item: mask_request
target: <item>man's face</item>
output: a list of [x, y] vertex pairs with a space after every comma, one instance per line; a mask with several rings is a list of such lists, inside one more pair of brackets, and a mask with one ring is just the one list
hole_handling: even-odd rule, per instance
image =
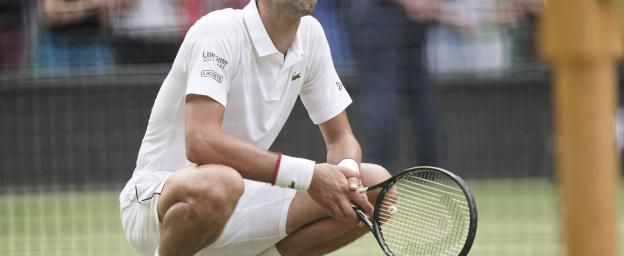
[[284, 8], [285, 11], [293, 12], [294, 13], [301, 16], [311, 15], [315, 9], [317, 2], [317, 0], [273, 0], [276, 4]]

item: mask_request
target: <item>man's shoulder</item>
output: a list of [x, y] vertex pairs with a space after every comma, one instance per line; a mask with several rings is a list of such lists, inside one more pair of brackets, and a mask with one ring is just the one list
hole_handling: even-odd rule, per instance
[[321, 23], [314, 17], [309, 15], [301, 18], [300, 28], [304, 30], [311, 35], [322, 33], [323, 33], [323, 29]]
[[[319, 53], [319, 50], [325, 49], [321, 46], [327, 43], [327, 39], [324, 30], [321, 24], [315, 17], [311, 16], [304, 16], [301, 20], [300, 27], [298, 33], [300, 37], [305, 52], [312, 52]], [[312, 58], [324, 55], [322, 54], [309, 54], [305, 56]]]
[[242, 10], [230, 9], [224, 9], [220, 10], [214, 11], [204, 16], [194, 24], [193, 29], [194, 30], [205, 32], [217, 32], [215, 31], [224, 32], [235, 32], [239, 30], [244, 28], [243, 17]]
[[322, 41], [326, 41], [326, 36], [323, 28], [321, 24], [315, 17], [311, 16], [305, 16], [301, 18], [299, 30], [299, 34], [305, 45], [304, 47], [311, 47], [316, 48]]

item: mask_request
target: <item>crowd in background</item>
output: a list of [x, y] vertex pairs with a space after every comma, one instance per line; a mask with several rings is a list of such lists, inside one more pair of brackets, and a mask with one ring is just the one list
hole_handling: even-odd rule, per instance
[[[365, 113], [363, 129], [365, 156], [371, 162], [383, 163], [391, 170], [398, 170], [397, 158], [401, 127], [399, 116], [412, 124], [418, 164], [438, 165], [438, 104], [431, 87], [431, 76], [467, 74], [472, 75], [500, 76], [527, 63], [532, 67], [535, 63], [535, 20], [539, 18], [544, 0], [319, 0], [314, 16], [322, 23], [331, 47], [334, 62], [339, 72], [355, 72], [358, 77], [358, 113]], [[243, 8], [250, 0], [1, 0], [0, 5], [0, 73], [21, 70], [50, 74], [79, 73], [86, 70], [94, 72], [124, 65], [167, 64], [173, 61], [186, 32], [194, 22], [210, 11], [226, 8]], [[410, 109], [406, 113], [400, 110], [405, 104]]]
[[[539, 0], [511, 0], [507, 1], [487, 0], [372, 0], [368, 1], [352, 1], [349, 32], [358, 79], [358, 99], [361, 104], [356, 104], [363, 116], [362, 133], [366, 141], [363, 148], [365, 157], [371, 162], [382, 163], [391, 170], [399, 170], [401, 166], [397, 159], [403, 149], [398, 147], [406, 138], [402, 135], [405, 127], [411, 127], [411, 143], [415, 161], [420, 165], [440, 166], [438, 143], [440, 136], [438, 101], [433, 89], [432, 77], [463, 74], [499, 76], [511, 68], [511, 63], [519, 63], [520, 59], [513, 56], [513, 49], [526, 49], [534, 44], [533, 34], [526, 42], [514, 45], [510, 35], [514, 33], [514, 29], [526, 19], [535, 19], [540, 15], [541, 7]], [[532, 50], [527, 50], [528, 56], [536, 56]]]
[[[105, 68], [115, 64], [146, 63], [166, 63], [171, 61], [187, 29], [200, 17], [211, 11], [224, 8], [241, 8], [250, 0], [2, 0], [0, 4], [0, 69], [11, 69], [29, 67], [56, 72], [79, 68]], [[425, 63], [431, 73], [438, 74], [469, 73], [496, 74], [522, 62], [518, 59], [534, 58], [533, 43], [534, 28], [532, 18], [539, 14], [541, 0], [343, 0], [326, 1], [320, 0], [315, 15], [324, 25], [337, 66], [341, 69], [354, 69], [354, 49], [363, 34], [358, 34], [358, 26], [365, 23], [384, 24], [382, 29], [391, 30], [403, 26], [393, 17], [383, 14], [389, 7], [403, 10], [407, 18], [413, 20], [416, 26], [426, 27], [426, 31], [417, 32], [426, 47]], [[379, 38], [379, 34], [366, 34], [365, 40], [373, 41]]]
[[242, 7], [245, 1], [235, 0], [207, 1], [203, 0], [3, 0], [0, 4], [0, 69], [12, 69], [26, 67], [53, 72], [61, 72], [79, 69], [103, 69], [115, 64], [162, 63], [171, 62], [186, 31], [193, 22], [209, 11], [229, 7]]

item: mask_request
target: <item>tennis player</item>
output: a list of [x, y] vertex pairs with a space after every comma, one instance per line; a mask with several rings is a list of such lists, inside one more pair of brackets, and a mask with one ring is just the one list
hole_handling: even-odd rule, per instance
[[[122, 224], [127, 238], [139, 254], [168, 256], [205, 255], [322, 255], [344, 246], [367, 232], [366, 227], [360, 226], [352, 209], [352, 203], [371, 213], [374, 196], [356, 192], [357, 188], [379, 183], [391, 176], [379, 165], [361, 164], [361, 149], [351, 130], [345, 110], [352, 101], [335, 70], [326, 38], [320, 24], [311, 16], [317, 0], [252, 0], [243, 10], [226, 9], [210, 13], [201, 19], [190, 29], [156, 98], [139, 154], [135, 171], [120, 195]], [[327, 149], [327, 163], [316, 163], [311, 160], [268, 151], [287, 119], [298, 97], [302, 99], [311, 120], [320, 127]]]

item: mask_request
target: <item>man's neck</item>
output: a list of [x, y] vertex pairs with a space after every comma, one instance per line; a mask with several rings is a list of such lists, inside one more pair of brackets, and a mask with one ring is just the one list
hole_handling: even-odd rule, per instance
[[258, 1], [258, 7], [261, 19], [270, 38], [277, 50], [284, 54], [288, 51], [294, 40], [300, 23], [301, 17], [297, 16], [279, 9], [277, 6], [272, 6], [266, 1]]

